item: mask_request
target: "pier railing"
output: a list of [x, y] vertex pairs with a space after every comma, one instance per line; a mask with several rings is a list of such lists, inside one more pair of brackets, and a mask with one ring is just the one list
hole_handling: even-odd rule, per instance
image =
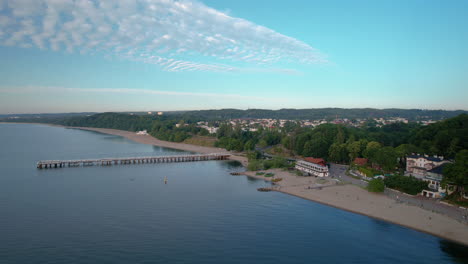
[[112, 158], [94, 159], [72, 160], [53, 160], [41, 161], [37, 162], [37, 169], [58, 168], [70, 167], [91, 166], [107, 166], [123, 164], [133, 164], [156, 163], [163, 163], [186, 162], [202, 161], [215, 160], [224, 160], [229, 158], [230, 154], [211, 153], [211, 154], [180, 155], [174, 156], [162, 156], [140, 157]]

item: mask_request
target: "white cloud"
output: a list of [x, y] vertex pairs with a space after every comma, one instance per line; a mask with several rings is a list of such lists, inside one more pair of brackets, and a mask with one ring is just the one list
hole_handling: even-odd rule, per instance
[[294, 38], [283, 35], [270, 29], [240, 18], [236, 18], [211, 8], [199, 2], [187, 0], [102, 0], [98, 1], [84, 0], [0, 0], [0, 7], [5, 6], [4, 15], [0, 17], [2, 28], [0, 36], [0, 44], [17, 46], [32, 45], [42, 49], [63, 50], [85, 52], [101, 51], [114, 55], [158, 65], [168, 71], [242, 71], [242, 67], [229, 66], [228, 64], [248, 65], [247, 68], [268, 68], [277, 63], [301, 63], [305, 64], [326, 62], [324, 56], [307, 44]]
[[67, 93], [92, 93], [115, 94], [149, 95], [179, 96], [186, 97], [193, 97], [214, 98], [225, 99], [248, 100], [262, 101], [279, 102], [284, 102], [285, 98], [276, 98], [264, 96], [248, 96], [236, 94], [208, 93], [185, 92], [177, 91], [153, 90], [147, 89], [113, 88], [75, 88], [38, 86], [27, 86], [25, 87], [16, 87], [12, 88], [0, 87], [0, 94], [10, 94], [51, 93], [61, 93], [62, 95]]

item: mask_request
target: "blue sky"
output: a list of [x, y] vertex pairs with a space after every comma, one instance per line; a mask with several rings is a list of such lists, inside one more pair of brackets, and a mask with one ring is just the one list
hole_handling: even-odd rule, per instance
[[192, 1], [150, 0], [0, 0], [0, 113], [179, 110], [233, 108], [294, 108], [349, 107], [448, 109], [468, 109], [468, 51], [468, 1], [461, 0], [443, 1], [333, 1], [291, 0], [287, 1], [245, 0], [228, 1], [214, 0]]

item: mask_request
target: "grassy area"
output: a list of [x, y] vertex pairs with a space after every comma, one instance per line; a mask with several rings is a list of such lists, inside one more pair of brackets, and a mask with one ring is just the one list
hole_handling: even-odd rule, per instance
[[274, 157], [274, 158], [270, 160], [264, 159], [249, 159], [248, 171], [249, 170], [251, 171], [266, 170], [274, 168], [288, 168], [292, 166], [285, 158], [281, 157]]
[[266, 174], [263, 172], [257, 172], [256, 175], [260, 176]]
[[214, 137], [202, 136], [194, 136], [192, 137], [187, 139], [182, 142], [188, 144], [203, 146], [208, 147], [215, 147], [215, 142], [218, 140]]
[[265, 177], [272, 177], [276, 174], [272, 173], [267, 173], [266, 172]]
[[368, 167], [358, 167], [358, 170], [362, 173], [366, 175], [366, 176], [371, 178], [372, 177], [377, 175], [381, 175], [382, 173], [381, 171]]

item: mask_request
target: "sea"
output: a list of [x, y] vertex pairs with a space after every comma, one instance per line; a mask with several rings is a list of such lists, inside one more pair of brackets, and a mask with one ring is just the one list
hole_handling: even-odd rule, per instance
[[0, 263], [235, 263], [468, 263], [468, 248], [431, 235], [382, 221], [330, 207], [278, 192], [258, 192], [257, 188], [268, 186], [268, 182], [243, 176], [234, 176], [229, 173], [244, 170], [239, 163], [231, 161], [207, 161], [201, 162], [99, 166], [37, 170], [36, 161], [43, 160], [172, 155], [182, 155], [188, 152], [136, 143], [121, 137], [94, 132], [35, 124], [0, 124]]

